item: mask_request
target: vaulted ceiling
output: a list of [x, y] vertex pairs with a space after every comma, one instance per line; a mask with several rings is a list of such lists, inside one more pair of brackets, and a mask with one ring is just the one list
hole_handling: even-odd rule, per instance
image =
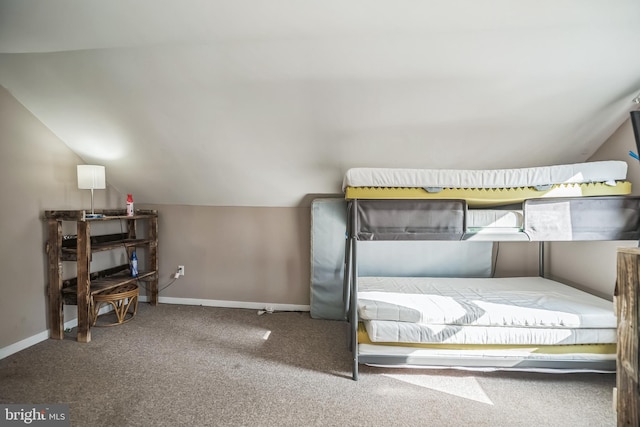
[[137, 202], [229, 206], [297, 206], [308, 194], [339, 193], [343, 173], [348, 167], [368, 166], [487, 169], [546, 165], [586, 160], [626, 118], [640, 89], [640, 2], [636, 0], [519, 0], [397, 0], [273, 0], [135, 0], [0, 0], [0, 84], [88, 163], [105, 164], [108, 182], [123, 192], [135, 193]]

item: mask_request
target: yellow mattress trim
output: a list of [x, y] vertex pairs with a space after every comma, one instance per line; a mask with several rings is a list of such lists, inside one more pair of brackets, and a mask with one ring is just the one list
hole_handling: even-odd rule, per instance
[[409, 343], [372, 342], [369, 337], [364, 324], [360, 322], [358, 326], [358, 343], [385, 346], [393, 346], [408, 347], [426, 349], [453, 350], [500, 350], [523, 349], [529, 349], [530, 353], [551, 354], [572, 354], [576, 353], [597, 354], [616, 354], [617, 347], [615, 343], [611, 344], [585, 344], [563, 345], [482, 345], [460, 344], [431, 344]]
[[626, 195], [631, 194], [631, 181], [617, 181], [615, 186], [602, 183], [560, 184], [554, 185], [547, 190], [537, 190], [533, 187], [508, 188], [500, 189], [465, 188], [445, 188], [438, 192], [431, 193], [422, 188], [404, 187], [346, 187], [345, 192], [345, 199], [449, 199], [466, 200], [469, 207], [486, 207], [520, 203], [527, 199], [550, 197], [577, 197]]

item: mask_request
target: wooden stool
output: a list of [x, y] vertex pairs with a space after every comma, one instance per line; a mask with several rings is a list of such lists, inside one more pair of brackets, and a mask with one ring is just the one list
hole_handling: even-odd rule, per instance
[[[137, 285], [133, 283], [129, 283], [115, 287], [93, 295], [91, 300], [92, 310], [92, 326], [112, 326], [124, 323], [132, 319], [135, 315], [137, 311], [138, 303], [139, 290]], [[117, 317], [117, 322], [109, 324], [102, 324], [96, 325], [100, 308], [104, 304], [111, 304]]]

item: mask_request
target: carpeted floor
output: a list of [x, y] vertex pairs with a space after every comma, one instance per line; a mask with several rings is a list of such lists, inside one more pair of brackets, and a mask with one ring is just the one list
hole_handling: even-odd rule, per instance
[[347, 323], [311, 319], [308, 313], [283, 312], [258, 316], [256, 311], [248, 310], [162, 304], [154, 307], [141, 303], [137, 317], [128, 323], [113, 327], [92, 329], [92, 342], [85, 344], [75, 342], [74, 330], [62, 341], [48, 340], [0, 361], [0, 403], [69, 403], [72, 426], [464, 426], [616, 426], [612, 403], [612, 390], [615, 385], [615, 374], [476, 373], [452, 370], [385, 369], [361, 366], [359, 382], [351, 381], [351, 364], [346, 342]]

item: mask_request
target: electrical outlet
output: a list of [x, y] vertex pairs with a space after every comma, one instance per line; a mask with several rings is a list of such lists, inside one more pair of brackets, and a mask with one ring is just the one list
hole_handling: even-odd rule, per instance
[[185, 267], [183, 265], [179, 265], [177, 271], [179, 276], [184, 276], [185, 272]]

